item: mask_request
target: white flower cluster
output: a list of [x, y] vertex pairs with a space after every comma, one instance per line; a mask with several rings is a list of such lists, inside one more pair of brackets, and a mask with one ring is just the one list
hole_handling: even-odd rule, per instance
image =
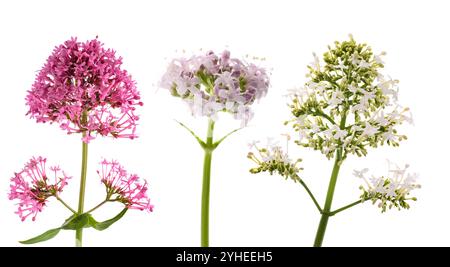
[[389, 174], [386, 178], [385, 176], [377, 177], [372, 175], [369, 179], [366, 175], [369, 170], [367, 168], [360, 170], [354, 170], [353, 175], [364, 180], [365, 185], [359, 187], [363, 192], [361, 196], [362, 201], [371, 200], [374, 204], [378, 202], [378, 206], [384, 212], [388, 209], [395, 207], [399, 209], [409, 209], [410, 205], [406, 202], [409, 200], [416, 201], [416, 197], [409, 197], [409, 195], [412, 190], [421, 187], [416, 182], [418, 175], [415, 173], [407, 173], [408, 165], [403, 168], [399, 168], [399, 166], [389, 161]]
[[258, 146], [259, 141], [252, 142], [249, 146], [250, 149], [256, 149], [256, 154], [252, 152], [248, 152], [248, 158], [255, 162], [258, 166], [250, 170], [251, 173], [270, 172], [268, 173], [272, 174], [276, 172], [285, 177], [293, 179], [295, 181], [299, 181], [298, 172], [304, 169], [298, 166], [302, 159], [298, 159], [295, 161], [290, 158], [288, 154], [288, 144], [290, 139], [290, 135], [286, 135], [286, 147], [285, 152], [278, 142], [274, 142], [272, 138], [268, 138], [266, 146], [262, 147]]
[[349, 41], [335, 43], [335, 47], [324, 54], [324, 62], [323, 67], [318, 57], [314, 54], [315, 61], [309, 66], [309, 79], [303, 87], [299, 89], [290, 90], [290, 95], [292, 102], [290, 106], [294, 118], [287, 122], [292, 124], [294, 128], [299, 134], [297, 144], [319, 150], [329, 158], [333, 157], [335, 150], [339, 147], [343, 148], [343, 157], [350, 153], [360, 156], [367, 154], [366, 146], [376, 147], [385, 143], [396, 146], [407, 137], [398, 133], [395, 127], [406, 121], [412, 124], [412, 118], [408, 108], [405, 108], [398, 104], [398, 81], [385, 76], [378, 71], [385, 66], [381, 58], [386, 54], [373, 55], [370, 47], [365, 44], [357, 44], [352, 37]]

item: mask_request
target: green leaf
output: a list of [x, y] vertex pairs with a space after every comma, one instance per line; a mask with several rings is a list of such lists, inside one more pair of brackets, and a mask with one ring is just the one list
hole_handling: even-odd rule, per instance
[[77, 214], [73, 214], [73, 215], [66, 219], [62, 226], [61, 227], [61, 228], [68, 224], [69, 223], [76, 217], [77, 217]]
[[214, 143], [213, 146], [214, 149], [229, 136], [234, 133], [244, 128], [239, 128], [237, 129], [236, 129], [230, 132]]
[[192, 131], [192, 130], [182, 123], [178, 121], [175, 121], [178, 123], [193, 135], [194, 137], [198, 142], [202, 148], [205, 148], [206, 146], [205, 142]]
[[119, 220], [124, 216], [128, 209], [126, 208], [119, 213], [114, 217], [108, 220], [101, 222], [97, 222], [92, 216], [92, 215], [87, 213], [79, 215], [73, 215], [67, 219], [66, 219], [64, 223], [61, 227], [57, 228], [51, 229], [42, 234], [30, 239], [23, 241], [18, 241], [22, 244], [32, 244], [40, 242], [46, 241], [55, 237], [62, 229], [67, 230], [77, 230], [77, 229], [93, 227], [95, 229], [101, 231], [106, 229]]
[[128, 209], [129, 208], [125, 208], [118, 214], [114, 217], [108, 220], [102, 222], [98, 222], [91, 216], [90, 215], [89, 221], [89, 225], [93, 227], [95, 229], [101, 231], [106, 229], [110, 226], [116, 222], [124, 216]]
[[47, 231], [42, 234], [30, 239], [23, 241], [18, 241], [22, 244], [32, 244], [45, 241], [53, 238], [60, 232], [61, 228], [54, 228], [56, 229], [51, 229]]
[[40, 242], [46, 241], [53, 238], [59, 233], [61, 229], [67, 229], [63, 227], [65, 227], [70, 224], [72, 224], [72, 222], [77, 216], [78, 215], [74, 214], [65, 220], [64, 224], [60, 227], [52, 229], [51, 229], [40, 235], [30, 239], [23, 241], [19, 241], [19, 243], [26, 244], [32, 244]]
[[61, 229], [68, 230], [77, 230], [82, 228], [86, 228], [90, 227], [89, 223], [92, 216], [89, 214], [85, 213], [75, 217], [69, 221], [66, 220], [66, 221], [61, 228]]

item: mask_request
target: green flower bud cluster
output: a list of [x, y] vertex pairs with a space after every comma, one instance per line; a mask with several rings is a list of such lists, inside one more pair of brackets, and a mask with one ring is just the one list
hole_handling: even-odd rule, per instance
[[299, 182], [300, 178], [297, 173], [304, 169], [298, 166], [302, 160], [298, 159], [294, 161], [289, 158], [287, 153], [282, 150], [281, 146], [274, 144], [268, 144], [268, 147], [260, 148], [254, 144], [257, 153], [249, 152], [247, 157], [256, 163], [258, 167], [251, 168], [250, 172], [254, 174], [264, 172], [268, 172], [272, 175], [273, 173], [277, 173], [287, 179], [290, 178], [295, 182]]
[[[370, 200], [374, 204], [378, 203], [378, 207], [384, 212], [388, 209], [397, 208], [398, 210], [411, 208], [408, 201], [416, 201], [417, 197], [410, 197], [410, 192], [421, 187], [417, 182], [416, 184], [417, 174], [405, 173], [409, 165], [407, 165], [402, 169], [391, 162], [389, 162], [390, 167], [389, 171], [390, 175], [378, 177], [372, 176], [367, 179], [365, 174], [366, 174], [368, 170], [367, 168], [360, 171], [356, 170], [354, 171], [354, 175], [364, 180], [366, 186], [360, 186], [362, 193], [360, 197], [362, 201]], [[393, 164], [395, 168], [391, 168]]]

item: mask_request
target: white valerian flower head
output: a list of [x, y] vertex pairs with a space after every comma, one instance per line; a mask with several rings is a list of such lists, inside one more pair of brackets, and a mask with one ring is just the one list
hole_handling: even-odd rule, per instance
[[332, 144], [325, 146], [322, 148], [322, 153], [326, 155], [328, 155], [332, 153], [334, 153], [335, 150], [337, 146]]
[[284, 95], [287, 96], [292, 97], [296, 97], [300, 96], [304, 94], [304, 89], [301, 87], [294, 87], [289, 89], [288, 89], [286, 94]]
[[354, 52], [351, 57], [351, 62], [355, 68], [356, 67], [359, 65], [360, 59], [358, 52]]
[[300, 103], [302, 103], [306, 101], [310, 98], [312, 91], [309, 85], [305, 85], [304, 87], [299, 87], [290, 89], [287, 96], [292, 97], [290, 98], [294, 99]]
[[348, 135], [348, 131], [346, 130], [337, 129], [336, 132], [333, 137], [338, 140], [342, 140], [341, 141]]
[[384, 65], [385, 62], [383, 61], [381, 57], [387, 54], [385, 53], [387, 52], [382, 52], [378, 55], [375, 55], [374, 58], [374, 60], [377, 64]]
[[359, 92], [361, 92], [361, 88], [359, 88], [353, 83], [351, 84], [350, 84], [348, 88], [350, 92], [353, 92], [351, 93], [355, 94]]
[[[349, 154], [365, 157], [368, 147], [377, 147], [384, 144], [398, 146], [400, 142], [406, 139], [405, 135], [399, 133], [398, 127], [405, 122], [413, 122], [408, 108], [401, 108], [398, 102], [398, 81], [381, 73], [385, 63], [380, 59], [385, 53], [375, 55], [367, 44], [359, 44], [351, 37], [349, 41], [338, 42], [325, 53], [321, 63], [315, 64], [315, 68], [309, 67], [309, 74], [304, 86], [305, 93], [294, 95], [290, 105], [292, 118], [287, 121], [299, 134], [299, 139], [294, 141], [299, 145], [321, 151], [329, 158], [334, 157], [337, 148], [343, 149], [343, 159]], [[314, 61], [318, 60], [316, 55]]]
[[383, 127], [387, 126], [389, 124], [389, 120], [385, 117], [384, 113], [385, 112], [381, 110], [380, 112], [376, 114], [375, 122], [379, 125]]
[[353, 172], [353, 175], [359, 178], [364, 179], [365, 179], [365, 175], [369, 170], [368, 168], [364, 168], [360, 170], [356, 170], [356, 168]]
[[257, 147], [257, 143], [258, 144], [261, 142], [258, 140], [254, 140], [248, 143], [248, 146], [250, 150]]
[[412, 174], [407, 172], [409, 165], [407, 164], [402, 168], [388, 160], [389, 165], [388, 176], [373, 176], [369, 178], [370, 182], [366, 179], [367, 168], [360, 171], [354, 170], [354, 176], [363, 179], [365, 183], [365, 186], [360, 186], [361, 191], [362, 189], [361, 200], [364, 201], [371, 200], [373, 204], [378, 203], [378, 207], [384, 212], [388, 209], [395, 207], [399, 209], [409, 209], [408, 201], [415, 201], [417, 198], [409, 196], [412, 190], [417, 189], [421, 187], [416, 181], [418, 175], [416, 173]]
[[384, 79], [384, 77], [382, 77], [377, 85], [378, 88], [380, 88], [382, 93], [386, 95], [390, 95], [393, 97], [393, 101], [395, 104], [398, 100], [398, 85], [399, 81], [397, 80], [393, 80], [390, 78], [387, 80]]
[[374, 127], [371, 123], [367, 122], [365, 124], [364, 130], [363, 128], [362, 136], [371, 136], [378, 132], [379, 127]]
[[268, 138], [267, 143], [265, 147], [258, 147], [258, 141], [252, 142], [250, 147], [254, 151], [248, 152], [248, 158], [257, 164], [257, 167], [252, 168], [250, 171], [252, 173], [268, 172], [272, 175], [275, 171], [280, 174], [297, 182], [300, 180], [298, 173], [303, 169], [297, 165], [301, 162], [301, 158], [295, 161], [290, 158], [288, 154], [288, 148], [289, 142], [291, 138], [289, 134], [281, 134], [285, 138], [286, 144], [285, 149], [283, 149], [279, 142], [275, 142], [273, 138]]
[[337, 91], [333, 92], [331, 97], [328, 101], [328, 104], [331, 106], [336, 106], [342, 103], [343, 102], [344, 96], [342, 92], [340, 91]]
[[372, 65], [368, 62], [367, 62], [363, 59], [361, 59], [358, 65], [359, 68], [368, 68]]
[[310, 67], [315, 70], [320, 70], [320, 61], [316, 54], [314, 52], [313, 55], [314, 61], [309, 64]]
[[348, 68], [348, 66], [343, 62], [341, 58], [338, 58], [338, 64], [336, 66], [337, 69], [344, 70]]
[[312, 124], [311, 127], [311, 131], [314, 135], [315, 134], [321, 131], [321, 128], [316, 124]]
[[365, 111], [367, 108], [367, 103], [363, 102], [361, 102], [357, 104], [353, 106], [352, 106], [350, 111], [353, 113], [357, 113]]
[[323, 131], [322, 130], [322, 134], [325, 138], [329, 138], [328, 139], [333, 137], [334, 136], [333, 134], [333, 130], [331, 129], [327, 129]]

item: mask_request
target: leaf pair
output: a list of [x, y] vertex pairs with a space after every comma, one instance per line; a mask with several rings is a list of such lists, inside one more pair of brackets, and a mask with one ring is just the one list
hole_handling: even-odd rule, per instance
[[229, 136], [234, 133], [242, 129], [242, 128], [235, 129], [224, 136], [217, 141], [212, 144], [212, 147], [207, 147], [207, 144], [199, 137], [195, 134], [196, 133], [184, 124], [178, 121], [176, 121], [176, 122], [192, 134], [192, 135], [197, 141], [203, 149], [209, 149], [213, 150]]
[[66, 220], [62, 226], [57, 228], [51, 229], [47, 231], [42, 234], [30, 239], [23, 241], [19, 241], [20, 243], [25, 244], [32, 244], [40, 242], [46, 241], [53, 238], [62, 230], [77, 230], [83, 228], [87, 228], [91, 227], [99, 231], [105, 230], [110, 226], [122, 218], [128, 209], [126, 208], [114, 217], [108, 220], [101, 222], [96, 221], [90, 213], [86, 213], [79, 215], [73, 215]]

